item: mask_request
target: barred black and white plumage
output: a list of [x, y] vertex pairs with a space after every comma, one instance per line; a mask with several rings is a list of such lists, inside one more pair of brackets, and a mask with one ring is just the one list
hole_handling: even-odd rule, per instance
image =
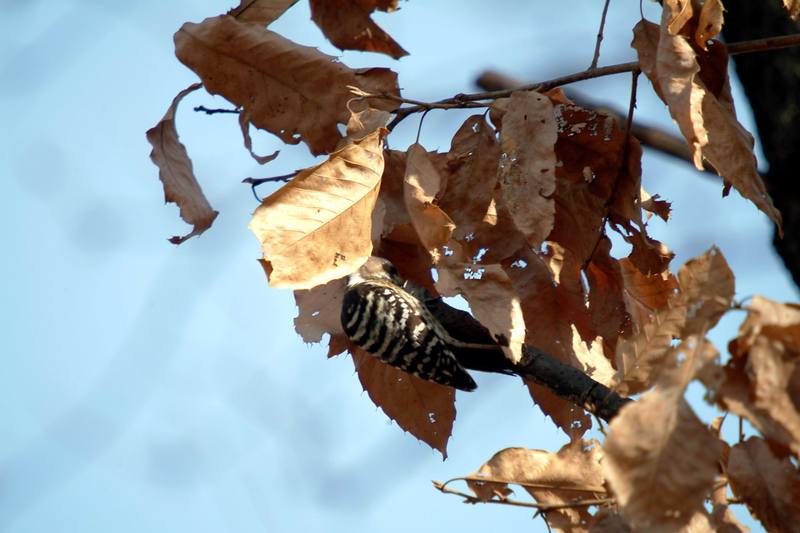
[[453, 351], [457, 346], [437, 319], [417, 297], [403, 288], [403, 283], [394, 266], [387, 260], [373, 256], [355, 273], [349, 277], [347, 290], [344, 296], [341, 317], [342, 325], [350, 340], [369, 353], [387, 363], [425, 379], [466, 391], [472, 391], [478, 386], [458, 361]]

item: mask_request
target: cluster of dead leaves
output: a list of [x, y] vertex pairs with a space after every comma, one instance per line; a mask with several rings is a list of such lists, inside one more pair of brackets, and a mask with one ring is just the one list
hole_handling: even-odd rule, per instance
[[[559, 92], [516, 92], [491, 104], [489, 114], [466, 118], [445, 153], [430, 152], [418, 143], [403, 151], [385, 149], [386, 125], [398, 104], [397, 76], [388, 69], [352, 69], [317, 50], [293, 42], [265, 28], [295, 2], [251, 0], [224, 15], [185, 25], [174, 35], [178, 58], [197, 73], [207, 91], [224, 96], [239, 108], [245, 147], [252, 153], [249, 125], [271, 132], [288, 144], [305, 143], [313, 154], [326, 154], [325, 162], [302, 171], [259, 205], [249, 226], [262, 244], [262, 264], [272, 286], [294, 288], [299, 311], [295, 328], [307, 343], [327, 339], [330, 357], [350, 350], [360, 381], [372, 400], [401, 427], [445, 454], [456, 412], [454, 390], [401, 372], [347, 344], [339, 319], [345, 277], [374, 253], [391, 259], [405, 278], [435, 295], [465, 297], [474, 316], [507, 345], [507, 357], [519, 361], [522, 344], [536, 346], [624, 395], [643, 394], [614, 418], [604, 443], [582, 439], [592, 422], [585, 412], [537, 384], [527, 383], [534, 401], [572, 441], [558, 453], [516, 448], [501, 451], [468, 479], [477, 500], [507, 499], [510, 484], [521, 485], [545, 510], [549, 524], [563, 531], [741, 529], [728, 511], [727, 486], [769, 527], [797, 521], [800, 478], [791, 460], [800, 450], [800, 368], [800, 309], [756, 298], [725, 365], [705, 335], [732, 306], [735, 280], [721, 252], [715, 247], [671, 274], [671, 252], [647, 233], [647, 221], [654, 215], [668, 219], [669, 204], [641, 189], [641, 147], [612, 117], [574, 105]], [[780, 217], [763, 188], [752, 154], [752, 139], [736, 120], [727, 79], [725, 48], [714, 40], [723, 22], [720, 1], [665, 0], [661, 25], [639, 22], [633, 33], [640, 64], [688, 140], [698, 167], [705, 160], [779, 225]], [[168, 201], [175, 201], [194, 230], [177, 243], [209, 228], [216, 215], [201, 191], [173, 122], [179, 99], [201, 86], [197, 84], [178, 94], [162, 121], [147, 133]], [[311, 2], [312, 18], [336, 46], [402, 56], [407, 52], [369, 18], [373, 10], [393, 11], [395, 1]], [[709, 400], [752, 423], [763, 435], [731, 446], [719, 438], [719, 426], [703, 423], [683, 398], [688, 384], [697, 379], [706, 386]], [[627, 257], [613, 255], [607, 231], [617, 231], [632, 247]], [[275, 155], [253, 156], [263, 165]]]

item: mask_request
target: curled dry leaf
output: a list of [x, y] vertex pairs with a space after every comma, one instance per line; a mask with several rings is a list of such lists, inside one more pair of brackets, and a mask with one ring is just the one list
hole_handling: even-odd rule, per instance
[[702, 374], [703, 382], [709, 389], [711, 399], [727, 410], [746, 418], [768, 438], [772, 445], [790, 450], [800, 457], [800, 407], [796, 401], [800, 396], [800, 310], [797, 306], [781, 304], [758, 296], [750, 303], [748, 317], [740, 328], [740, 336], [730, 344], [731, 359], [724, 368], [717, 367]]
[[713, 486], [720, 454], [719, 440], [711, 435], [683, 398], [681, 387], [662, 387], [649, 392], [636, 402], [626, 405], [610, 424], [608, 436], [604, 445], [605, 455], [603, 462], [604, 471], [624, 515], [636, 530], [659, 532], [676, 531], [689, 523], [695, 513], [703, 510], [704, 499]]
[[[665, 102], [691, 149], [695, 166], [702, 171], [704, 157], [722, 177], [772, 219], [781, 232], [781, 217], [768, 195], [764, 184], [757, 170], [753, 147], [753, 138], [737, 120], [726, 72], [722, 69], [701, 70], [698, 55], [683, 35], [671, 33], [668, 28], [672, 12], [665, 3], [661, 27], [644, 20], [635, 25], [632, 46], [636, 49], [642, 71], [647, 75], [661, 99]], [[718, 46], [706, 53], [712, 55], [723, 54], [719, 57], [702, 57], [703, 63], [710, 65], [723, 61], [727, 64], [724, 48]], [[718, 90], [710, 89], [709, 84], [718, 86]]]
[[371, 15], [376, 9], [390, 12], [397, 9], [397, 0], [362, 0], [358, 1], [346, 0], [310, 0], [311, 18], [334, 45], [341, 50], [358, 50], [383, 53], [397, 59], [409, 54], [398, 43], [371, 19]]
[[271, 154], [266, 156], [259, 156], [253, 151], [252, 144], [252, 139], [249, 131], [251, 123], [249, 119], [249, 113], [243, 110], [239, 114], [239, 121], [240, 127], [243, 137], [244, 146], [248, 151], [253, 159], [261, 165], [263, 165], [275, 159], [279, 155], [279, 151], [277, 150]]
[[219, 212], [212, 209], [193, 173], [192, 163], [188, 156], [185, 146], [180, 142], [175, 124], [175, 114], [179, 103], [188, 94], [200, 88], [202, 84], [197, 83], [183, 90], [176, 95], [164, 116], [154, 127], [147, 131], [146, 136], [152, 147], [150, 158], [159, 169], [159, 177], [164, 187], [165, 201], [177, 203], [181, 218], [193, 227], [191, 232], [183, 236], [174, 236], [169, 239], [171, 243], [178, 244], [209, 229]]
[[723, 13], [724, 9], [721, 0], [705, 0], [701, 9], [697, 26], [694, 37], [695, 43], [704, 50], [707, 50], [707, 42], [712, 39], [718, 36], [723, 25]]
[[362, 385], [374, 403], [382, 409], [387, 416], [396, 422], [399, 426], [441, 453], [444, 459], [448, 456], [446, 449], [456, 414], [455, 403], [455, 389], [422, 379], [384, 363], [375, 357], [364, 352], [359, 348], [351, 345], [350, 349], [358, 375]]
[[409, 147], [404, 182], [404, 195], [405, 205], [411, 221], [421, 243], [430, 253], [435, 262], [438, 258], [438, 249], [449, 240], [455, 226], [449, 216], [433, 202], [441, 187], [441, 178], [424, 148], [417, 143]]
[[[350, 115], [346, 104], [353, 96], [347, 86], [354, 86], [375, 94], [387, 93], [398, 95], [396, 74], [389, 70], [380, 68], [353, 70], [313, 48], [299, 45], [277, 34], [253, 24], [243, 23], [230, 16], [211, 17], [199, 24], [185, 23], [175, 35], [176, 56], [201, 77], [208, 92], [221, 95], [243, 109], [251, 123], [276, 135], [287, 144], [307, 143], [312, 153], [316, 155], [333, 151], [342, 137], [336, 125], [347, 122]], [[396, 103], [373, 98], [370, 104], [385, 111], [398, 107]]]
[[372, 251], [371, 232], [371, 220], [383, 170], [383, 140], [386, 130], [380, 129], [332, 154], [328, 160], [320, 165], [304, 170], [289, 183], [265, 199], [255, 212], [249, 226], [262, 244], [264, 258], [269, 264], [268, 275], [271, 286], [307, 289], [351, 273], [367, 260]]
[[514, 92], [510, 98], [498, 101], [494, 105], [504, 109], [500, 142], [502, 150], [498, 179], [500, 184], [503, 199], [517, 227], [526, 237], [531, 245], [539, 246], [552, 231], [555, 207], [551, 197], [555, 191], [555, 172], [556, 158], [554, 149], [557, 138], [557, 128], [552, 104], [548, 98], [534, 91]]
[[727, 471], [733, 493], [744, 501], [750, 510], [769, 531], [783, 532], [797, 531], [797, 526], [800, 522], [800, 475], [797, 469], [788, 458], [777, 458], [764, 440], [756, 437], [751, 437], [731, 448]]
[[493, 457], [467, 478], [467, 483], [476, 496], [484, 501], [494, 499], [500, 494], [509, 494], [508, 484], [520, 484], [539, 504], [566, 505], [564, 509], [551, 510], [543, 512], [549, 525], [563, 531], [586, 531], [591, 516], [587, 506], [568, 507], [585, 500], [593, 500], [607, 496], [601, 467], [602, 451], [597, 442], [578, 440], [564, 446], [557, 454], [540, 450], [520, 448], [507, 448], [496, 453]]
[[240, 0], [240, 5], [228, 11], [226, 14], [235, 18], [241, 22], [253, 23], [262, 26], [267, 26], [277, 19], [287, 10], [297, 2], [297, 0]]

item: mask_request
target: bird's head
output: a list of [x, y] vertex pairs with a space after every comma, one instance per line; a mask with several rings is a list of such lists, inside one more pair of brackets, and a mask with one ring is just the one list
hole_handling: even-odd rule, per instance
[[404, 281], [400, 276], [395, 266], [388, 260], [384, 258], [376, 256], [370, 256], [364, 264], [356, 271], [348, 277], [348, 286], [352, 287], [353, 285], [367, 281], [373, 281], [380, 280], [389, 282], [399, 286], [403, 286]]

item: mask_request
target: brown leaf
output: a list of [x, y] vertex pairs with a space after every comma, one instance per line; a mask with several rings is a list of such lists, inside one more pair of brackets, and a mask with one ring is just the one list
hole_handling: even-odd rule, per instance
[[682, 334], [684, 338], [689, 335], [708, 331], [717, 324], [722, 315], [730, 309], [735, 291], [734, 276], [720, 250], [714, 246], [702, 255], [687, 262], [679, 271], [678, 276], [681, 292], [681, 297], [686, 304], [688, 309], [686, 322]]
[[191, 232], [183, 236], [174, 236], [169, 239], [172, 244], [179, 244], [195, 235], [199, 235], [210, 228], [218, 213], [212, 209], [201, 189], [193, 172], [192, 163], [183, 144], [179, 140], [175, 122], [175, 114], [179, 103], [188, 94], [200, 88], [203, 84], [197, 83], [179, 92], [174, 99], [162, 119], [152, 128], [147, 131], [146, 136], [152, 147], [150, 158], [159, 169], [159, 178], [163, 184], [166, 202], [174, 202], [179, 206], [181, 219], [194, 227]]
[[555, 170], [556, 158], [554, 149], [557, 138], [557, 128], [552, 104], [547, 97], [532, 91], [513, 93], [510, 98], [499, 101], [493, 104], [504, 108], [503, 125], [500, 138], [502, 151], [500, 160], [499, 179], [503, 200], [519, 230], [525, 235], [531, 245], [538, 247], [547, 237], [553, 228], [555, 206], [551, 197], [555, 191]]
[[[554, 110], [558, 127], [558, 138], [555, 148], [558, 163], [556, 167], [555, 217], [553, 230], [548, 237], [548, 241], [556, 241], [573, 253], [580, 264], [585, 264], [593, 253], [600, 238], [610, 204], [619, 180], [627, 178], [620, 176], [621, 160], [624, 151], [625, 135], [612, 117], [572, 104], [555, 104]], [[632, 205], [633, 197], [624, 205], [628, 210], [623, 216], [639, 212], [638, 207]]]
[[723, 13], [724, 9], [721, 0], [705, 0], [701, 9], [697, 26], [694, 37], [696, 45], [704, 50], [707, 50], [707, 41], [716, 38], [719, 34], [723, 25]]
[[452, 219], [456, 225], [453, 237], [463, 241], [467, 235], [473, 235], [482, 223], [492, 200], [497, 179], [497, 173], [500, 154], [500, 146], [496, 138], [494, 129], [488, 124], [482, 115], [473, 115], [464, 122], [453, 138], [448, 157], [447, 164], [450, 174], [445, 194], [440, 196], [440, 206]]
[[573, 338], [572, 348], [576, 357], [581, 364], [583, 372], [596, 381], [607, 386], [612, 386], [616, 372], [606, 357], [603, 348], [603, 339], [599, 336], [590, 343], [584, 343], [581, 338], [576, 327], [572, 324]]
[[727, 78], [721, 79], [719, 92], [707, 87], [709, 76], [702, 74], [697, 54], [684, 36], [672, 34], [667, 28], [672, 13], [666, 4], [663, 11], [661, 28], [644, 20], [635, 25], [632, 45], [637, 51], [640, 67], [650, 80], [660, 97], [668, 106], [672, 117], [676, 121], [692, 152], [695, 166], [702, 171], [704, 158], [746, 198], [750, 200], [762, 211], [769, 216], [781, 232], [781, 216], [768, 196], [763, 182], [757, 171], [752, 137], [737, 121]]
[[386, 130], [382, 129], [331, 154], [328, 160], [320, 165], [304, 170], [289, 183], [265, 199], [255, 212], [249, 226], [262, 244], [264, 259], [270, 263], [269, 281], [272, 286], [307, 289], [351, 273], [369, 257], [372, 251], [371, 232], [371, 215], [377, 196], [383, 169], [383, 140]]
[[376, 406], [380, 407], [388, 417], [395, 421], [401, 428], [440, 452], [444, 458], [448, 457], [446, 449], [456, 414], [455, 403], [455, 389], [422, 379], [389, 365], [351, 345], [350, 349], [362, 385]]
[[629, 339], [620, 339], [617, 345], [617, 369], [618, 369], [616, 390], [622, 395], [631, 395], [648, 389], [657, 379], [663, 367], [669, 367], [676, 354], [672, 347], [672, 339], [680, 336], [686, 321], [687, 305], [678, 299], [671, 305], [654, 313], [652, 321], [644, 325], [636, 336]]
[[688, 524], [696, 512], [703, 510], [703, 501], [713, 485], [720, 453], [719, 440], [711, 435], [683, 399], [681, 387], [656, 388], [636, 402], [626, 405], [612, 421], [604, 447], [606, 454], [603, 463], [605, 473], [624, 515], [636, 530], [649, 531], [674, 531]]
[[239, 21], [257, 24], [261, 26], [267, 26], [277, 19], [287, 10], [297, 2], [297, 0], [240, 0], [240, 5], [228, 11], [226, 14], [235, 18]]
[[584, 270], [588, 284], [588, 307], [596, 335], [602, 338], [601, 349], [604, 345], [609, 356], [613, 358], [615, 351], [618, 337], [630, 335], [631, 329], [631, 318], [626, 309], [623, 286], [624, 282], [618, 260], [610, 256], [611, 242], [607, 237], [602, 237], [599, 241], [590, 261]]
[[371, 13], [377, 9], [384, 11], [396, 11], [396, 0], [389, 2], [382, 0], [310, 0], [311, 18], [323, 32], [330, 42], [341, 50], [358, 50], [383, 53], [397, 59], [409, 54], [400, 45], [371, 19]]
[[[387, 69], [353, 70], [313, 48], [299, 45], [277, 34], [253, 24], [243, 23], [230, 16], [211, 17], [199, 24], [185, 23], [175, 35], [176, 56], [200, 76], [209, 92], [221, 95], [243, 109], [251, 123], [276, 135], [287, 144], [307, 143], [312, 153], [316, 155], [333, 151], [342, 137], [336, 125], [347, 122], [350, 116], [346, 103], [354, 97], [347, 86], [355, 86], [371, 93], [390, 93], [398, 96], [396, 74]], [[373, 98], [369, 103], [379, 109], [393, 110], [398, 104]]]
[[660, 217], [664, 222], [668, 222], [671, 214], [671, 203], [665, 200], [660, 199], [660, 195], [656, 194], [651, 196], [642, 189], [642, 201], [641, 208], [649, 212], [649, 213]]
[[676, 279], [668, 270], [659, 274], [645, 275], [638, 269], [634, 267], [630, 259], [626, 258], [619, 261], [620, 271], [623, 278], [624, 296], [627, 309], [633, 320], [636, 332], [641, 331], [642, 327], [651, 321], [654, 313], [667, 307], [670, 297], [677, 291], [678, 285]]
[[[495, 499], [495, 491], [505, 492], [508, 484], [520, 484], [539, 504], [567, 505], [585, 500], [601, 498], [606, 496], [601, 466], [602, 452], [597, 442], [578, 440], [565, 446], [556, 454], [540, 450], [520, 448], [508, 448], [498, 452], [475, 472], [468, 477], [468, 484], [476, 496], [484, 500]], [[586, 505], [547, 511], [543, 513], [550, 526], [565, 531], [587, 531], [586, 525], [591, 518]]]
[[429, 158], [426, 150], [420, 144], [414, 144], [409, 147], [404, 182], [404, 198], [406, 208], [410, 216], [411, 222], [422, 244], [436, 261], [439, 253], [438, 249], [449, 240], [455, 226], [449, 216], [433, 202], [441, 187], [441, 177]]
[[260, 156], [255, 153], [252, 148], [252, 139], [249, 131], [250, 127], [249, 113], [243, 110], [239, 114], [239, 120], [240, 128], [242, 132], [244, 145], [254, 160], [260, 164], [263, 165], [275, 159], [279, 154], [279, 150], [277, 150], [271, 154], [266, 156]]
[[708, 387], [711, 398], [724, 408], [747, 419], [775, 445], [788, 449], [800, 456], [800, 375], [800, 311], [794, 306], [784, 305], [756, 296], [750, 304], [748, 317], [740, 329], [740, 337], [731, 343], [731, 359], [724, 368], [713, 368], [702, 375], [703, 382]]
[[[327, 332], [331, 337], [329, 344], [329, 356], [339, 354], [347, 347], [342, 341], [346, 338], [341, 325], [341, 314], [342, 298], [346, 288], [345, 278], [340, 278], [307, 290], [299, 290], [294, 292], [295, 301], [298, 307], [298, 316], [294, 319], [295, 329], [305, 343], [318, 343]], [[340, 348], [339, 352], [331, 353], [335, 348]], [[339, 337], [335, 342], [334, 337]]]
[[526, 331], [524, 319], [518, 296], [508, 276], [499, 264], [475, 266], [462, 262], [463, 256], [456, 252], [455, 259], [446, 257], [439, 265], [439, 279], [436, 284], [438, 292], [449, 297], [460, 293], [469, 303], [472, 314], [497, 338], [502, 336], [508, 343], [503, 343], [506, 354], [512, 362], [517, 363], [522, 358], [521, 347], [525, 340]]
[[727, 471], [734, 494], [745, 502], [750, 510], [769, 531], [782, 532], [798, 531], [797, 527], [800, 522], [800, 476], [796, 468], [788, 458], [780, 459], [774, 455], [764, 440], [756, 437], [751, 437], [745, 441], [734, 446], [731, 450]]
[[800, 0], [783, 0], [784, 6], [789, 13], [790, 18], [793, 20], [797, 20], [800, 15]]
[[545, 416], [549, 416], [555, 425], [559, 428], [573, 441], [582, 437], [592, 426], [592, 420], [584, 409], [577, 406], [573, 403], [558, 396], [548, 388], [537, 384], [529, 380], [524, 380], [534, 404], [539, 407]]

